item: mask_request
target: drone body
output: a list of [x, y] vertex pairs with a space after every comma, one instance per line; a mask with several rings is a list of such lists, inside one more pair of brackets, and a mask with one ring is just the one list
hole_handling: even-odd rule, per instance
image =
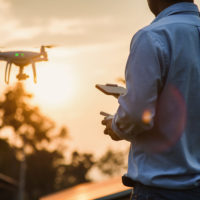
[[36, 70], [35, 63], [38, 62], [44, 61], [48, 61], [48, 58], [47, 53], [45, 50], [45, 48], [50, 48], [53, 46], [41, 46], [40, 52], [24, 51], [16, 51], [0, 52], [0, 60], [7, 61], [5, 73], [5, 81], [8, 85], [10, 78], [10, 71], [11, 73], [12, 64], [14, 64], [19, 67], [19, 74], [16, 76], [18, 80], [25, 80], [30, 77], [28, 75], [24, 73], [24, 67], [25, 67], [30, 64], [32, 65], [33, 75], [35, 84], [37, 81]]

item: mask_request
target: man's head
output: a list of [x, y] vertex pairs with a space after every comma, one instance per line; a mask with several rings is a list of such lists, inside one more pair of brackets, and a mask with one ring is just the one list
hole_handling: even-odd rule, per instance
[[192, 3], [195, 1], [193, 0], [147, 0], [148, 2], [149, 7], [153, 14], [156, 16], [163, 10], [168, 7], [176, 3], [183, 2], [188, 2]]

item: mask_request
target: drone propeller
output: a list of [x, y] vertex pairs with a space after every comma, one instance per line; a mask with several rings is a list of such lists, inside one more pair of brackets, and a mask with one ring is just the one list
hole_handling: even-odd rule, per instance
[[53, 48], [57, 46], [55, 45], [43, 45], [43, 47], [48, 48]]
[[54, 48], [58, 46], [56, 45], [41, 45], [41, 49], [48, 48]]

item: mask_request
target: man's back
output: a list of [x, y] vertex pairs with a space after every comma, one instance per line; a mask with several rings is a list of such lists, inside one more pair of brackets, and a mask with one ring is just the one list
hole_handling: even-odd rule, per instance
[[[113, 128], [118, 135], [132, 142], [131, 149], [129, 156], [129, 166], [127, 176], [133, 180], [147, 185], [165, 188], [181, 189], [194, 187], [198, 185], [200, 178], [200, 147], [199, 143], [200, 139], [200, 124], [198, 121], [200, 118], [200, 19], [198, 9], [194, 4], [188, 3], [178, 3], [164, 10], [155, 20], [151, 25], [141, 30], [134, 36], [131, 47], [131, 53], [127, 64], [126, 73], [127, 87], [128, 93], [119, 99], [120, 106], [115, 117], [115, 123], [113, 123]], [[135, 127], [127, 129], [119, 129], [120, 122], [126, 121], [126, 115], [134, 121], [140, 124], [139, 119], [147, 110], [153, 115], [153, 122], [150, 129], [146, 124], [135, 137], [131, 137], [136, 131]], [[147, 99], [141, 101], [140, 96]]]

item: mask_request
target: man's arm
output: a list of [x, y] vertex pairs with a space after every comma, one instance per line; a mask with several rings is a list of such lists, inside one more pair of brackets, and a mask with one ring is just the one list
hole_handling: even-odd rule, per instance
[[156, 104], [159, 93], [162, 87], [162, 68], [164, 68], [166, 64], [165, 62], [163, 46], [153, 33], [143, 31], [138, 33], [132, 43], [131, 49], [126, 68], [126, 81], [127, 93], [119, 97], [119, 107], [112, 121], [112, 129], [118, 136], [118, 137], [126, 140], [131, 141], [139, 134], [143, 132], [152, 128], [154, 124], [154, 120], [156, 109]]

